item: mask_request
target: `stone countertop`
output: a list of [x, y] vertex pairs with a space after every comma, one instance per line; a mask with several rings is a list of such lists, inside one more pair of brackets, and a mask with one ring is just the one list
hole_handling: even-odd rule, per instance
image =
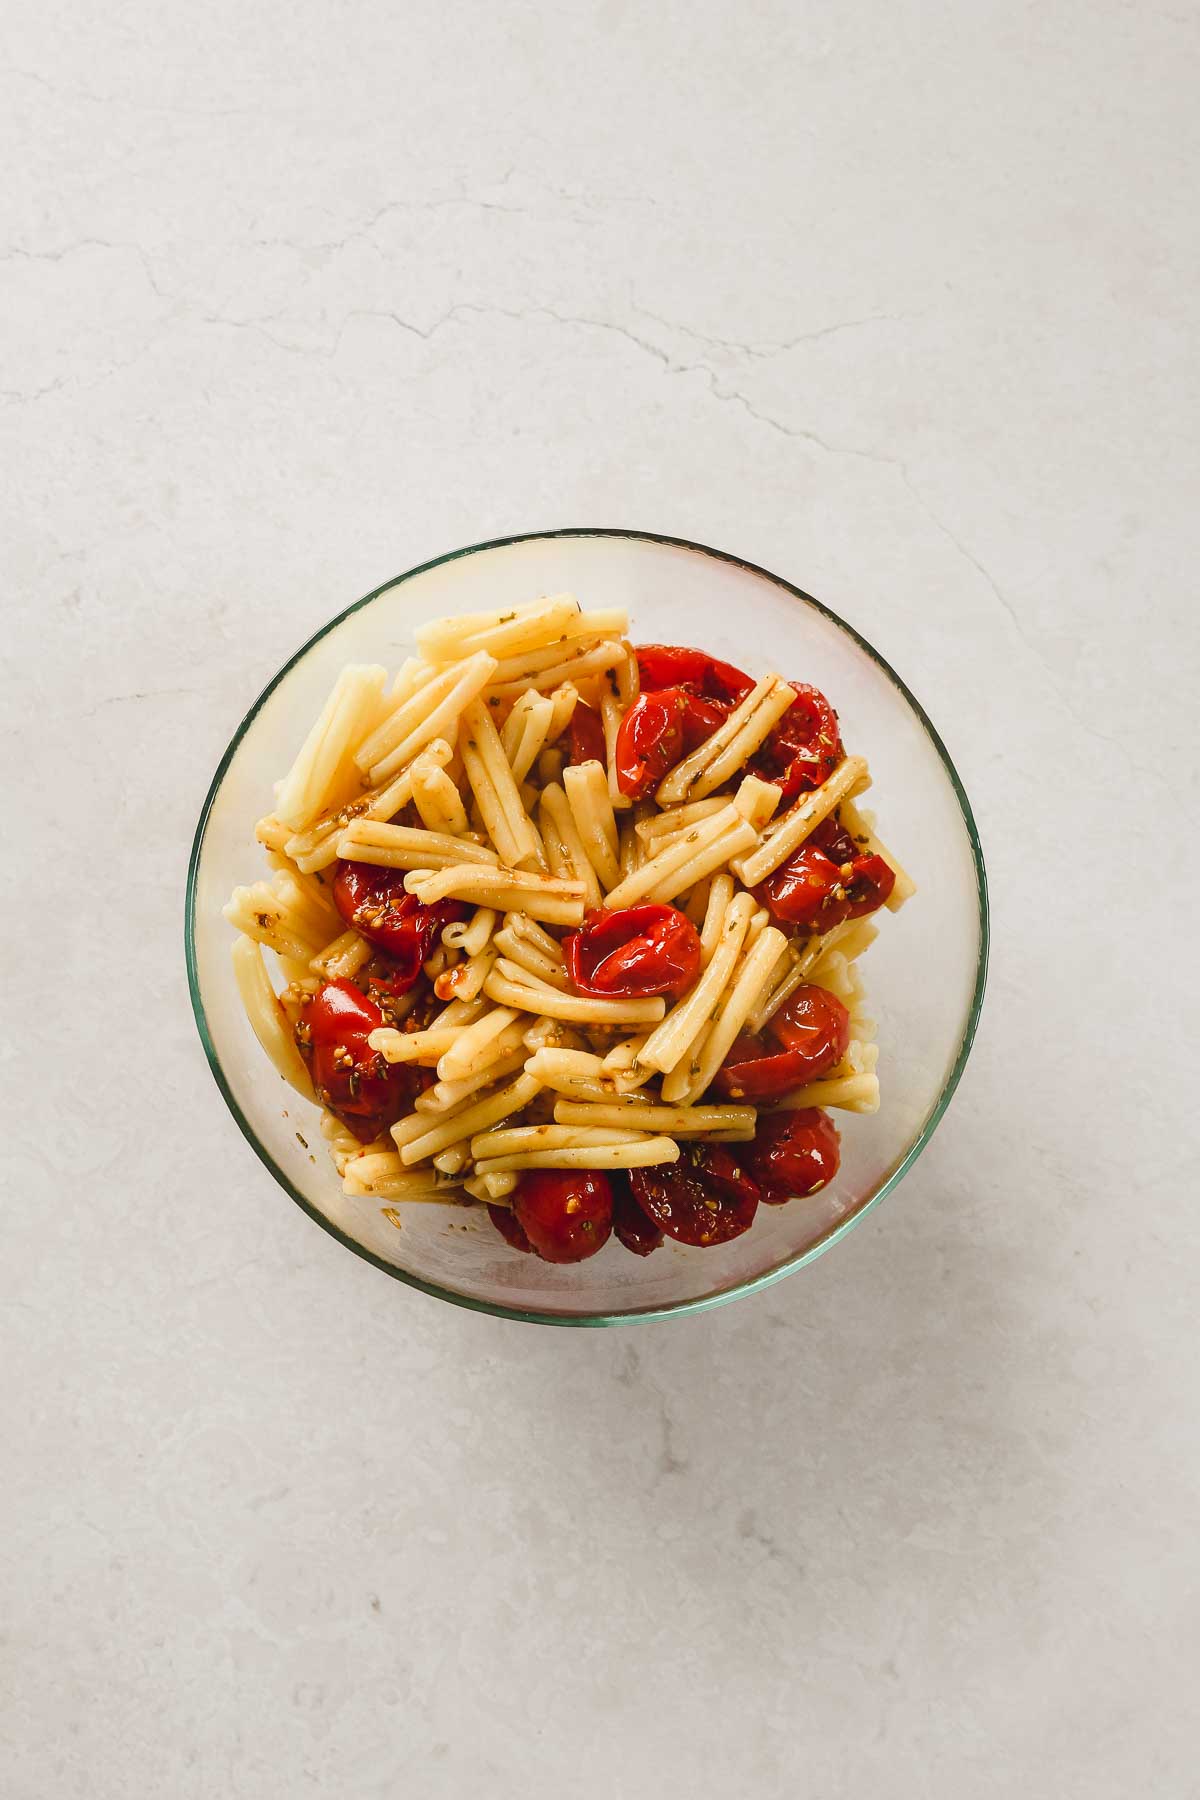
[[[12, 29], [0, 77], [0, 430], [5, 581], [6, 883], [5, 1483], [0, 1561], [5, 1800], [300, 1800], [718, 1797], [922, 1800], [1181, 1800], [1195, 1792], [1197, 1065], [1195, 781], [1199, 27], [1186, 6], [941, 4], [444, 7], [129, 4], [96, 12], [50, 4]], [[975, 801], [996, 909], [993, 978], [979, 1042], [952, 1110], [914, 1175], [831, 1256], [763, 1294], [707, 1315], [615, 1332], [538, 1331], [460, 1312], [391, 1283], [312, 1227], [249, 1154], [207, 1073], [188, 1007], [181, 946], [182, 877], [199, 802], [232, 729], [268, 674], [334, 610], [399, 570], [456, 545], [546, 524], [638, 525], [733, 549], [814, 591], [871, 637], [928, 704]]]

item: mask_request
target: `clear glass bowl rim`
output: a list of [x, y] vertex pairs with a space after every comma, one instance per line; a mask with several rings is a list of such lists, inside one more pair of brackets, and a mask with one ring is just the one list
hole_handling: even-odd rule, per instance
[[[386, 581], [327, 621], [287, 659], [264, 687], [241, 720], [218, 765], [202, 805], [190, 853], [185, 894], [185, 946], [188, 986], [195, 1021], [213, 1077], [240, 1131], [274, 1179], [309, 1217], [349, 1250], [401, 1283], [463, 1308], [519, 1322], [593, 1328], [636, 1323], [704, 1311], [765, 1288], [815, 1260], [844, 1237], [897, 1186], [919, 1158], [944, 1115], [964, 1071], [977, 1030], [986, 986], [990, 937], [988, 892], [984, 858], [970, 802], [950, 755], [926, 711], [906, 683], [867, 639], [829, 607], [788, 580], [740, 556], [686, 538], [623, 527], [567, 527], [514, 534], [459, 548], [414, 567]], [[717, 1293], [645, 1309], [568, 1315], [517, 1308], [459, 1293], [392, 1265], [341, 1231], [301, 1193], [270, 1155], [242, 1111], [226, 1079], [209, 1028], [200, 986], [195, 940], [196, 885], [208, 820], [226, 771], [244, 735], [268, 697], [306, 653], [341, 622], [382, 595], [429, 570], [476, 554], [522, 543], [576, 537], [610, 537], [644, 541], [694, 552], [735, 566], [764, 579], [819, 612], [853, 640], [906, 699], [938, 755], [954, 790], [969, 840], [975, 871], [979, 929], [979, 950], [971, 1001], [958, 1052], [939, 1096], [916, 1139], [871, 1195], [814, 1243], [774, 1268]]]

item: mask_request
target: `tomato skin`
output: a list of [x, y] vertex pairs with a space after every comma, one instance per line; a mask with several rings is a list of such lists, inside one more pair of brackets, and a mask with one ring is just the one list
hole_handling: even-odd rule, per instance
[[771, 1019], [769, 1029], [788, 1050], [802, 1055], [811, 1066], [806, 1078], [815, 1079], [841, 1060], [847, 1050], [850, 1034], [850, 1014], [839, 996], [815, 984], [806, 984], [797, 988]]
[[488, 1203], [485, 1208], [495, 1228], [511, 1247], [525, 1253], [533, 1253], [533, 1247], [520, 1223], [509, 1208]]
[[847, 918], [847, 905], [840, 869], [821, 848], [807, 842], [753, 890], [756, 897], [780, 924], [798, 926], [810, 931], [826, 931]]
[[606, 765], [607, 753], [604, 732], [600, 714], [584, 701], [578, 700], [567, 730], [567, 759], [570, 765], [577, 765], [593, 759]]
[[696, 1246], [709, 1247], [730, 1241], [750, 1228], [757, 1210], [758, 1196], [735, 1198], [708, 1185], [689, 1157], [683, 1156], [677, 1163], [630, 1170], [631, 1186], [637, 1203], [659, 1229], [677, 1241]]
[[699, 971], [702, 943], [694, 925], [677, 909], [668, 905], [647, 904], [629, 908], [589, 913], [582, 928], [566, 936], [563, 947], [568, 976], [581, 993], [602, 996], [645, 997], [678, 993], [690, 985]]
[[849, 1013], [839, 998], [814, 984], [799, 987], [772, 1021], [770, 1028], [784, 1048], [780, 1049], [761, 1037], [744, 1033], [735, 1041], [713, 1084], [728, 1099], [753, 1103], [777, 1099], [796, 1087], [820, 1078], [843, 1059], [849, 1040]]
[[683, 719], [684, 697], [680, 689], [669, 689], [662, 692], [642, 693], [625, 714], [618, 731], [615, 749], [615, 762], [619, 791], [633, 799], [641, 799], [650, 793], [684, 753]]
[[759, 1187], [751, 1172], [746, 1152], [751, 1146], [746, 1144], [706, 1143], [703, 1139], [687, 1145], [686, 1156], [705, 1184], [725, 1199], [739, 1206], [756, 1203], [760, 1197]]
[[406, 1111], [413, 1093], [412, 1075], [404, 1065], [392, 1065], [368, 1046], [368, 1034], [386, 1024], [380, 1009], [350, 981], [342, 980], [326, 983], [307, 1006], [302, 1022], [311, 1059], [311, 1070], [317, 1098], [368, 1142]]
[[626, 713], [619, 728], [615, 748], [615, 760], [619, 789], [631, 798], [640, 799], [651, 793], [668, 771], [715, 732], [728, 716], [731, 707], [720, 699], [699, 695], [678, 686], [643, 692]]
[[672, 687], [686, 687], [708, 699], [737, 704], [753, 688], [754, 682], [740, 670], [701, 651], [690, 647], [655, 644], [636, 647], [641, 690], [649, 692]]
[[780, 1111], [760, 1116], [748, 1160], [761, 1189], [762, 1202], [777, 1206], [791, 1199], [808, 1197], [826, 1186], [836, 1174], [840, 1163], [840, 1138], [831, 1118], [818, 1107]]
[[663, 1234], [642, 1209], [634, 1198], [626, 1171], [613, 1171], [611, 1178], [614, 1196], [613, 1215], [613, 1232], [626, 1249], [639, 1256], [647, 1256], [663, 1244]]
[[433, 947], [436, 936], [445, 925], [467, 916], [467, 910], [459, 901], [447, 900], [425, 907], [404, 889], [404, 871], [344, 860], [337, 864], [332, 896], [340, 916], [362, 936], [386, 951], [395, 964], [391, 984], [394, 993], [404, 993], [415, 984]]
[[788, 682], [797, 695], [796, 700], [775, 726], [752, 762], [753, 769], [762, 778], [780, 785], [785, 798], [817, 787], [834, 771], [844, 754], [836, 713], [821, 691], [804, 682]]
[[611, 1234], [613, 1213], [613, 1190], [605, 1173], [595, 1170], [525, 1170], [513, 1197], [513, 1214], [535, 1253], [544, 1260], [557, 1263], [572, 1263], [584, 1260], [600, 1250]]
[[845, 884], [847, 903], [846, 918], [851, 919], [867, 916], [886, 903], [894, 888], [896, 879], [895, 870], [878, 854], [854, 857], [850, 879]]

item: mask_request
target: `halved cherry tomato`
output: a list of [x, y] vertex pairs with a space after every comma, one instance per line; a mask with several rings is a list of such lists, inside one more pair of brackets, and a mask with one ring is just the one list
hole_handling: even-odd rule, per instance
[[568, 760], [571, 765], [577, 765], [590, 760], [595, 760], [605, 765], [607, 753], [602, 722], [599, 712], [580, 699], [576, 704], [568, 728]]
[[368, 1034], [386, 1024], [381, 1010], [350, 981], [340, 980], [325, 984], [308, 1004], [298, 1030], [298, 1041], [310, 1054], [313, 1082], [318, 1098], [367, 1142], [404, 1113], [411, 1100], [414, 1085], [408, 1067], [390, 1064], [368, 1045]]
[[626, 1171], [614, 1171], [611, 1178], [613, 1189], [613, 1231], [622, 1245], [636, 1255], [647, 1256], [662, 1245], [663, 1235], [634, 1199]]
[[652, 791], [667, 772], [684, 754], [683, 718], [686, 698], [681, 689], [641, 694], [625, 714], [618, 731], [615, 749], [615, 762], [619, 787], [622, 793], [633, 799], [640, 799]]
[[853, 919], [868, 915], [886, 903], [894, 888], [896, 877], [895, 870], [881, 857], [874, 854], [854, 857], [850, 878], [845, 883], [847, 902], [846, 918]]
[[685, 687], [708, 698], [736, 704], [750, 691], [754, 684], [742, 671], [699, 650], [689, 647], [654, 644], [636, 647], [640, 686], [643, 691], [654, 691], [675, 686]]
[[807, 1197], [827, 1185], [837, 1172], [840, 1161], [840, 1136], [827, 1114], [815, 1107], [760, 1115], [748, 1160], [760, 1185], [762, 1202], [772, 1205], [782, 1204], [791, 1199]]
[[739, 1205], [758, 1201], [759, 1188], [751, 1172], [745, 1152], [749, 1146], [706, 1142], [699, 1140], [687, 1146], [685, 1154], [703, 1181], [725, 1199]]
[[523, 1228], [509, 1207], [487, 1204], [487, 1211], [492, 1223], [498, 1231], [513, 1248], [526, 1253], [532, 1253], [533, 1248]]
[[713, 1082], [719, 1092], [731, 1099], [755, 1103], [780, 1097], [800, 1085], [820, 1078], [843, 1058], [849, 1039], [849, 1013], [838, 997], [814, 985], [798, 988], [772, 1022], [772, 1030], [785, 1047], [781, 1050], [761, 1037], [743, 1033], [737, 1038]]
[[846, 918], [845, 897], [840, 869], [821, 848], [806, 842], [754, 890], [755, 896], [779, 923], [801, 926], [810, 931], [825, 931]]
[[676, 1163], [631, 1170], [631, 1187], [638, 1205], [663, 1232], [682, 1243], [706, 1247], [726, 1242], [748, 1230], [757, 1210], [758, 1196], [735, 1198], [710, 1186], [687, 1156]]
[[619, 788], [632, 799], [642, 798], [652, 791], [672, 766], [710, 737], [726, 719], [731, 707], [723, 700], [696, 694], [681, 686], [642, 693], [622, 718], [615, 747], [615, 761]]
[[849, 1044], [850, 1020], [848, 1009], [837, 995], [815, 984], [806, 984], [797, 988], [771, 1019], [769, 1029], [788, 1050], [802, 1054], [810, 1065], [805, 1078], [814, 1079], [841, 1060]]
[[397, 994], [411, 988], [431, 952], [436, 934], [447, 924], [466, 916], [466, 908], [458, 901], [446, 899], [426, 908], [404, 889], [404, 871], [352, 861], [340, 861], [334, 879], [333, 898], [339, 914], [363, 937], [383, 948], [395, 962], [392, 985]]
[[785, 797], [819, 786], [837, 766], [843, 754], [836, 713], [824, 695], [816, 688], [804, 682], [789, 682], [798, 697], [773, 729], [752, 762], [752, 767], [762, 778], [780, 785]]
[[629, 908], [589, 913], [582, 928], [566, 936], [563, 947], [568, 976], [581, 993], [603, 996], [644, 997], [677, 993], [689, 986], [700, 969], [701, 943], [697, 929], [683, 913], [669, 905], [647, 904]]
[[582, 1169], [578, 1170], [531, 1170], [524, 1173], [513, 1197], [513, 1214], [536, 1254], [544, 1260], [559, 1263], [579, 1262], [596, 1253], [609, 1238], [612, 1226], [613, 1206], [612, 1188], [604, 1172]]

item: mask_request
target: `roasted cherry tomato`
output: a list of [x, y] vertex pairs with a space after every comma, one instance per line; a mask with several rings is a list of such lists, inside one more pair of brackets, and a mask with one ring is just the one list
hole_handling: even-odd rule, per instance
[[611, 1178], [613, 1189], [613, 1229], [617, 1238], [626, 1249], [639, 1256], [647, 1256], [662, 1245], [663, 1235], [634, 1199], [629, 1183], [627, 1171], [614, 1171]]
[[752, 762], [752, 768], [763, 778], [780, 786], [785, 797], [819, 786], [837, 766], [843, 755], [837, 716], [829, 702], [819, 690], [804, 682], [789, 682], [798, 697], [773, 729]]
[[753, 688], [754, 682], [740, 670], [699, 650], [687, 647], [655, 644], [636, 648], [641, 689], [648, 692], [676, 686], [687, 688], [704, 697], [736, 705]]
[[859, 847], [841, 822], [835, 811], [819, 823], [810, 833], [805, 841], [806, 845], [821, 849], [831, 861], [840, 867], [847, 862], [852, 862], [860, 854]]
[[680, 686], [642, 693], [623, 717], [614, 750], [619, 789], [634, 800], [651, 793], [671, 767], [710, 737], [726, 719], [731, 707], [719, 699], [698, 695]]
[[576, 704], [568, 728], [568, 761], [572, 766], [591, 760], [605, 764], [607, 753], [602, 722], [599, 712], [580, 699]]
[[338, 863], [332, 893], [338, 912], [361, 936], [383, 948], [394, 962], [392, 985], [397, 994], [413, 986], [432, 950], [436, 936], [445, 925], [466, 916], [466, 909], [460, 902], [448, 900], [426, 907], [404, 890], [404, 871], [346, 860]]
[[532, 1254], [533, 1247], [524, 1230], [510, 1208], [487, 1203], [487, 1211], [492, 1223], [513, 1249]]
[[706, 1184], [726, 1200], [741, 1205], [758, 1201], [759, 1188], [751, 1172], [746, 1153], [750, 1146], [746, 1144], [707, 1143], [700, 1140], [686, 1146], [685, 1156]]
[[619, 727], [615, 749], [615, 762], [619, 787], [622, 793], [633, 799], [643, 798], [655, 788], [667, 772], [684, 754], [683, 719], [686, 697], [678, 688], [641, 695], [626, 712]]
[[368, 1045], [368, 1035], [386, 1024], [380, 1009], [348, 980], [327, 983], [311, 1000], [298, 1027], [298, 1042], [310, 1052], [313, 1082], [318, 1098], [367, 1142], [404, 1113], [413, 1094], [413, 1082], [406, 1066], [390, 1064]]
[[559, 1263], [579, 1262], [596, 1253], [609, 1238], [612, 1226], [613, 1206], [612, 1188], [605, 1173], [594, 1170], [531, 1170], [524, 1173], [513, 1197], [513, 1214], [536, 1254], [544, 1260]]
[[849, 879], [844, 882], [847, 902], [846, 917], [852, 919], [868, 915], [887, 902], [895, 885], [895, 870], [881, 857], [874, 854], [854, 857]]
[[742, 1034], [734, 1043], [713, 1084], [726, 1098], [754, 1103], [778, 1098], [791, 1090], [824, 1075], [843, 1058], [849, 1041], [849, 1014], [838, 997], [814, 985], [798, 988], [770, 1025], [783, 1049], [757, 1036]]
[[761, 1189], [763, 1203], [780, 1205], [791, 1199], [807, 1197], [827, 1185], [837, 1172], [840, 1160], [839, 1134], [827, 1114], [816, 1107], [759, 1115], [754, 1143], [748, 1146], [750, 1165]]
[[807, 841], [786, 861], [769, 875], [754, 891], [756, 897], [780, 924], [801, 926], [807, 931], [825, 931], [847, 918], [847, 905], [841, 870], [822, 849]]
[[600, 996], [645, 997], [677, 993], [689, 986], [700, 969], [701, 941], [695, 927], [680, 910], [668, 905], [647, 904], [629, 908], [589, 913], [582, 928], [566, 936], [563, 947], [567, 971], [575, 987], [582, 993]]
[[816, 984], [806, 984], [797, 988], [770, 1020], [769, 1030], [788, 1050], [802, 1055], [809, 1065], [805, 1078], [815, 1079], [842, 1059], [849, 1043], [850, 1027], [849, 1012], [838, 996]]
[[638, 1205], [663, 1232], [680, 1242], [703, 1247], [724, 1243], [748, 1230], [757, 1211], [758, 1196], [736, 1199], [708, 1184], [691, 1160], [684, 1155], [678, 1163], [631, 1170], [631, 1187]]

